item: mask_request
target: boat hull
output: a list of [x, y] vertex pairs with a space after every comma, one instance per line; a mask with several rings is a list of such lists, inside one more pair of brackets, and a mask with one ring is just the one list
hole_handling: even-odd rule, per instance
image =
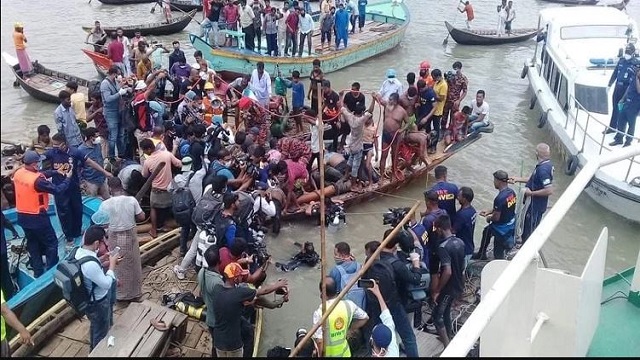
[[[169, 24], [165, 23], [159, 23], [135, 25], [126, 26], [122, 26], [124, 36], [130, 37], [134, 37], [136, 30], [140, 32], [142, 36], [146, 36], [153, 35], [158, 36], [175, 34], [185, 29], [192, 19], [196, 12], [194, 9], [192, 11], [178, 18]], [[108, 33], [116, 31], [117, 26], [103, 26], [103, 30]], [[82, 28], [85, 32], [90, 33], [94, 27], [83, 26]]]
[[193, 10], [199, 11], [203, 11], [203, 7], [204, 6], [200, 5], [193, 4], [188, 1], [183, 2], [171, 1], [170, 5], [172, 10], [176, 10], [180, 11], [189, 12]]
[[598, 0], [542, 0], [542, 1], [550, 3], [562, 4], [567, 5], [595, 5], [600, 1]]
[[538, 29], [514, 29], [514, 32], [522, 31], [522, 33], [498, 36], [495, 35], [496, 31], [494, 30], [486, 30], [487, 33], [494, 33], [494, 35], [484, 35], [471, 32], [464, 29], [459, 29], [454, 27], [449, 23], [445, 21], [445, 25], [450, 35], [458, 44], [465, 45], [495, 45], [515, 43], [526, 41], [532, 39], [538, 33]]
[[331, 73], [376, 56], [393, 49], [400, 44], [404, 37], [407, 26], [410, 22], [409, 11], [404, 3], [397, 4], [404, 13], [403, 17], [393, 18], [392, 11], [383, 12], [384, 8], [380, 4], [380, 10], [376, 10], [376, 4], [368, 6], [367, 19], [376, 21], [399, 24], [398, 28], [369, 42], [349, 47], [343, 50], [306, 57], [272, 57], [245, 50], [232, 51], [222, 48], [214, 49], [203, 39], [193, 34], [189, 35], [190, 40], [195, 49], [202, 51], [205, 58], [210, 62], [216, 70], [239, 74], [249, 74], [255, 69], [258, 62], [264, 62], [266, 71], [276, 75], [278, 68], [284, 76], [290, 76], [294, 70], [300, 71], [301, 77], [307, 77], [313, 69], [312, 63], [314, 59], [320, 59], [324, 73]]
[[125, 5], [136, 4], [149, 3], [153, 3], [157, 1], [158, 0], [97, 0], [99, 1], [103, 4], [108, 5]]

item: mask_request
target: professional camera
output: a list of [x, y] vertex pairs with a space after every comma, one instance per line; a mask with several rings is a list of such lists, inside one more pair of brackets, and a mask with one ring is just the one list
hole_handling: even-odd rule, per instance
[[[329, 226], [331, 224], [338, 225], [341, 220], [346, 224], [346, 214], [344, 210], [344, 206], [339, 203], [335, 203], [329, 198], [325, 198], [325, 226]], [[311, 216], [316, 217], [317, 221], [317, 225], [319, 226], [321, 221], [320, 204], [316, 202], [313, 206], [311, 210]]]
[[208, 143], [214, 141], [214, 139], [219, 139], [225, 142], [229, 142], [229, 138], [230, 132], [220, 125], [215, 124], [217, 125], [213, 125], [207, 129], [207, 134], [204, 138], [204, 141]]
[[242, 166], [246, 166], [246, 173], [250, 176], [255, 179], [257, 179], [259, 172], [256, 166], [252, 163], [250, 158], [248, 154], [244, 154], [238, 155], [235, 159], [237, 164], [242, 167]]
[[453, 81], [455, 77], [455, 73], [453, 71], [449, 70], [444, 75], [445, 80], [448, 82], [449, 82]]
[[264, 237], [264, 232], [260, 235], [254, 233], [254, 241], [248, 242], [248, 253], [253, 256], [253, 261], [256, 266], [261, 266], [267, 262], [271, 255], [268, 254], [266, 246], [262, 240]]
[[410, 210], [409, 206], [404, 208], [389, 208], [389, 211], [383, 214], [383, 225], [389, 225], [393, 227], [397, 226]]

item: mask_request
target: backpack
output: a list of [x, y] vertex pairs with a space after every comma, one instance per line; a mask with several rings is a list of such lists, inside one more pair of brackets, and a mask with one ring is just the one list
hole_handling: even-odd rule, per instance
[[179, 156], [181, 159], [187, 156], [189, 156], [190, 152], [190, 147], [191, 143], [186, 139], [181, 139], [179, 145], [179, 150], [178, 152]]
[[208, 222], [213, 219], [216, 214], [221, 211], [223, 207], [222, 196], [221, 194], [214, 194], [210, 188], [208, 191], [204, 193], [195, 206], [191, 219], [198, 227], [202, 228]]
[[90, 256], [86, 256], [80, 259], [74, 258], [79, 247], [75, 247], [64, 260], [60, 261], [54, 275], [54, 281], [58, 287], [62, 290], [63, 297], [79, 316], [83, 316], [90, 302], [95, 301], [95, 293], [94, 295], [95, 284], [92, 284], [92, 288], [91, 292], [87, 292], [84, 282], [84, 277], [81, 270], [81, 265], [88, 262], [93, 261], [100, 266], [102, 266], [97, 258]]
[[400, 300], [396, 283], [394, 270], [390, 264], [378, 258], [367, 271], [363, 278], [373, 279], [377, 281], [381, 293], [388, 304], [396, 302]]
[[[345, 297], [345, 299], [351, 300], [353, 302], [362, 309], [366, 309], [366, 298], [365, 289], [358, 287], [357, 284], [350, 289]], [[352, 273], [347, 273], [344, 267], [339, 265], [336, 266], [340, 274], [340, 288], [343, 289], [346, 285], [353, 277], [357, 275], [361, 267], [360, 263], [356, 263], [356, 271]]]
[[188, 224], [191, 222], [193, 210], [196, 205], [194, 198], [189, 188], [189, 184], [195, 172], [191, 172], [188, 177], [186, 184], [184, 186], [176, 188], [172, 192], [172, 209], [175, 220], [179, 224]]

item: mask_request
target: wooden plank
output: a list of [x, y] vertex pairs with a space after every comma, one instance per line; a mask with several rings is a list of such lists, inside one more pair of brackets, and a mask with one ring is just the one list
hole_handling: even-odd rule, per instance
[[[160, 331], [154, 328], [150, 324], [151, 331], [147, 336], [143, 338], [130, 357], [150, 357], [159, 355], [160, 348], [164, 347], [165, 342], [169, 340], [170, 331]], [[173, 320], [174, 314], [169, 312], [165, 312], [160, 316], [156, 317], [157, 320], [162, 320], [166, 324], [172, 324]]]
[[183, 348], [183, 350], [182, 357], [189, 358], [209, 357], [211, 353], [207, 354], [197, 350], [189, 348]]
[[116, 343], [116, 347], [108, 348], [107, 344], [108, 336], [104, 339], [94, 348], [88, 357], [94, 357], [107, 356], [105, 357], [120, 356], [127, 357], [135, 346], [127, 347], [128, 341], [137, 341], [141, 338], [142, 334], [133, 330], [144, 318], [151, 308], [138, 303], [132, 302], [123, 314], [118, 322], [114, 323], [109, 333], [110, 336], [114, 336]]
[[81, 348], [78, 352], [76, 356], [77, 357], [81, 358], [85, 358], [89, 356], [90, 352], [90, 345], [88, 344], [83, 344]]
[[194, 327], [189, 335], [184, 342], [184, 346], [192, 348], [195, 348], [201, 336], [202, 336], [203, 330], [202, 328], [198, 326], [194, 326]]
[[445, 348], [436, 335], [431, 334], [423, 332], [418, 330], [414, 330], [418, 347], [418, 352], [421, 357], [435, 357], [439, 355]]
[[[206, 354], [206, 353], [210, 354], [212, 349], [213, 344], [212, 343], [212, 337], [208, 329], [203, 329], [203, 332], [195, 347], [194, 347], [196, 350]], [[259, 342], [257, 340], [256, 338], [255, 342]]]
[[47, 344], [38, 351], [38, 355], [44, 357], [49, 357], [50, 355], [54, 350], [63, 340], [64, 339], [58, 336], [54, 336]]
[[82, 347], [83, 344], [79, 342], [75, 341], [73, 341], [70, 346], [64, 353], [61, 357], [75, 357]]
[[67, 324], [75, 318], [75, 312], [70, 307], [66, 307], [63, 311], [58, 314], [56, 314], [54, 318], [40, 327], [37, 332], [33, 333], [32, 339], [36, 346], [20, 346], [14, 351], [12, 353], [14, 357], [26, 357], [33, 351], [37, 350], [38, 346], [51, 339], [58, 329]]
[[68, 339], [64, 339], [54, 350], [50, 355], [50, 357], [56, 358], [57, 357], [61, 357], [71, 345], [73, 341]]

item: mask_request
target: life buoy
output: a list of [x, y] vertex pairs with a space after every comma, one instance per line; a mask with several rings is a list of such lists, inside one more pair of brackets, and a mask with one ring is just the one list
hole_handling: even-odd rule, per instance
[[520, 79], [524, 79], [527, 75], [528, 71], [528, 66], [526, 65], [524, 65], [520, 76], [522, 78]]
[[543, 113], [540, 117], [538, 121], [537, 127], [541, 129], [542, 128], [547, 124], [547, 113]]
[[534, 109], [535, 105], [536, 105], [537, 99], [535, 96], [533, 96], [530, 101], [529, 109], [531, 110]]
[[578, 156], [576, 155], [570, 155], [566, 162], [565, 170], [565, 174], [569, 176], [573, 176], [575, 173], [577, 169], [579, 162]]

